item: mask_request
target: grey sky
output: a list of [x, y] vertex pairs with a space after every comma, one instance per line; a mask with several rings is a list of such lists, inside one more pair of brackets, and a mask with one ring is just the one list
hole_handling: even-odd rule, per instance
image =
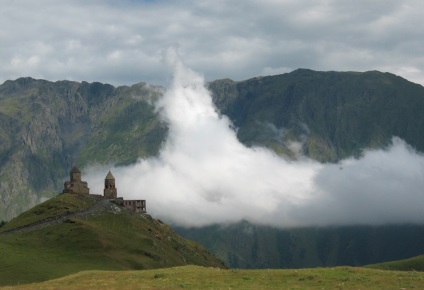
[[228, 77], [235, 80], [241, 80], [257, 76], [288, 72], [301, 67], [317, 70], [356, 71], [376, 70], [392, 72], [415, 82], [424, 84], [424, 29], [422, 24], [424, 13], [424, 2], [419, 0], [403, 1], [386, 0], [382, 1], [346, 1], [342, 0], [304, 1], [275, 0], [211, 1], [100, 1], [6, 0], [1, 2], [0, 17], [0, 82], [24, 76], [53, 80], [99, 81], [116, 85], [131, 84], [142, 81], [164, 85], [170, 83], [171, 73], [162, 60], [162, 53], [170, 46], [177, 46], [186, 64], [204, 75], [207, 81]]

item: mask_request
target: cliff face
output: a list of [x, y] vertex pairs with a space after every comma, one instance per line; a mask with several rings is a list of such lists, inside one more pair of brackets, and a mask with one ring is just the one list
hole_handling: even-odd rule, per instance
[[[134, 161], [137, 157], [156, 153], [166, 132], [165, 126], [159, 123], [150, 101], [162, 93], [160, 88], [148, 86], [142, 83], [129, 87], [115, 88], [108, 84], [63, 81], [51, 82], [29, 78], [21, 78], [15, 81], [6, 81], [0, 88], [0, 219], [8, 219], [39, 202], [43, 196], [50, 196], [60, 191], [63, 186], [62, 181], [71, 167], [75, 164], [82, 165], [89, 161], [82, 157], [90, 155], [90, 160], [100, 163], [114, 161]], [[129, 145], [124, 136], [129, 130], [133, 139], [153, 135], [157, 137], [132, 145], [132, 150], [126, 151], [118, 146]], [[145, 118], [154, 118], [149, 126], [139, 127], [133, 119], [134, 115], [140, 115]], [[115, 151], [123, 151], [126, 158], [121, 158]], [[99, 146], [104, 146], [99, 154], [96, 149]], [[119, 131], [111, 123], [122, 127]], [[116, 140], [110, 137], [117, 133]]]

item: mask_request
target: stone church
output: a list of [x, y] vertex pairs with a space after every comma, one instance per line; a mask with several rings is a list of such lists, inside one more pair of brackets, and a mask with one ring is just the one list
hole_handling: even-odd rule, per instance
[[63, 193], [86, 194], [87, 195], [89, 194], [89, 190], [87, 182], [81, 181], [81, 171], [76, 167], [74, 167], [70, 172], [70, 181], [66, 181], [64, 184], [64, 188]]
[[63, 193], [77, 194], [84, 195], [89, 195], [94, 196], [100, 198], [108, 199], [120, 205], [125, 207], [129, 210], [136, 213], [146, 213], [146, 200], [125, 200], [121, 197], [117, 197], [117, 189], [115, 183], [115, 179], [111, 172], [109, 171], [105, 178], [103, 196], [101, 195], [90, 194], [87, 182], [81, 180], [81, 171], [75, 166], [70, 172], [70, 180], [65, 182], [64, 187]]

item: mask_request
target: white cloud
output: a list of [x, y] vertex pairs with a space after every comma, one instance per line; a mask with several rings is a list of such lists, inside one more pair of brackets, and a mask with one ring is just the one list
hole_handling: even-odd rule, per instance
[[[0, 81], [21, 76], [36, 76], [51, 80], [66, 79], [107, 82], [115, 85], [135, 83], [141, 81], [156, 84], [165, 84], [169, 76], [160, 58], [161, 51], [171, 45], [179, 44], [181, 52], [190, 67], [203, 72], [208, 81], [228, 77], [238, 80], [256, 76], [272, 68], [278, 73], [278, 68], [355, 71], [391, 69], [390, 71], [424, 84], [424, 60], [421, 53], [424, 36], [424, 30], [418, 25], [423, 17], [424, 2], [418, 0], [404, 1], [283, 1], [262, 1], [254, 0], [233, 2], [229, 1], [118, 1], [59, 1], [44, 0], [36, 1], [21, 0], [2, 2], [0, 24], [3, 28], [0, 34]], [[21, 60], [21, 65], [12, 65], [13, 60]], [[414, 71], [412, 75], [404, 70], [405, 66]], [[31, 59], [31, 65], [24, 65]]]
[[[288, 161], [263, 148], [247, 148], [238, 141], [229, 121], [225, 116], [220, 116], [213, 105], [210, 94], [205, 87], [203, 77], [187, 68], [181, 63], [173, 50], [168, 50], [167, 55], [168, 62], [173, 66], [175, 74], [172, 84], [157, 107], [170, 126], [169, 135], [158, 157], [142, 160], [133, 166], [113, 168], [113, 173], [117, 180], [118, 192], [128, 199], [146, 199], [149, 212], [154, 216], [176, 224], [197, 226], [215, 223], [235, 222], [243, 219], [282, 227], [310, 225], [351, 224], [378, 224], [404, 222], [424, 222], [424, 215], [421, 208], [424, 201], [424, 157], [398, 138], [394, 138], [392, 146], [386, 150], [366, 151], [361, 159], [349, 159], [336, 164], [322, 164], [300, 156], [297, 161]], [[97, 170], [90, 170], [87, 180], [91, 186], [100, 190], [103, 176]], [[293, 144], [294, 151], [299, 144]]]
[[335, 224], [374, 224], [397, 223], [424, 223], [424, 215], [421, 209], [421, 205], [424, 201], [424, 195], [422, 191], [424, 184], [424, 156], [413, 149], [399, 138], [394, 138], [391, 146], [385, 150], [366, 151], [362, 158], [344, 160], [338, 164], [326, 165], [319, 171], [314, 180], [317, 196], [297, 209], [291, 209], [292, 212], [297, 211], [296, 220], [299, 223], [311, 224], [314, 219], [318, 225]]

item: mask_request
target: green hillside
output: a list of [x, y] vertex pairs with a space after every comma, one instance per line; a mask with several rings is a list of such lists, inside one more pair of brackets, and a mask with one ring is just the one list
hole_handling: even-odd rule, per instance
[[419, 256], [407, 259], [396, 261], [387, 262], [368, 265], [365, 267], [372, 268], [385, 270], [404, 271], [424, 271], [424, 255]]
[[[84, 270], [114, 270], [149, 269], [191, 264], [215, 267], [226, 267], [223, 263], [198, 244], [184, 239], [176, 234], [165, 224], [158, 220], [152, 219], [148, 214], [140, 215], [133, 214], [121, 207], [107, 201], [98, 201], [92, 197], [83, 197], [75, 195], [63, 194], [35, 207], [19, 216], [0, 229], [0, 251], [1, 255], [0, 276], [0, 285], [21, 284], [47, 280], [64, 276]], [[15, 232], [9, 232], [25, 225], [35, 224], [42, 220], [47, 224]], [[68, 215], [62, 222], [54, 222], [56, 217]]]
[[46, 202], [40, 204], [21, 214], [16, 218], [12, 220], [3, 227], [0, 231], [1, 232], [9, 231], [23, 226], [29, 225], [45, 220], [51, 219], [55, 217], [63, 215], [81, 211], [91, 207], [97, 203], [95, 199], [89, 197], [85, 198], [81, 196], [77, 196], [69, 194], [62, 194], [55, 197]]
[[104, 271], [86, 271], [59, 279], [35, 284], [12, 287], [5, 287], [4, 289], [122, 289], [356, 289], [397, 289], [424, 289], [424, 273], [414, 272], [385, 271], [373, 269], [345, 267], [285, 270], [241, 270], [235, 269], [227, 270], [218, 268], [194, 266], [183, 266], [173, 268], [137, 271], [122, 271], [118, 272]]

